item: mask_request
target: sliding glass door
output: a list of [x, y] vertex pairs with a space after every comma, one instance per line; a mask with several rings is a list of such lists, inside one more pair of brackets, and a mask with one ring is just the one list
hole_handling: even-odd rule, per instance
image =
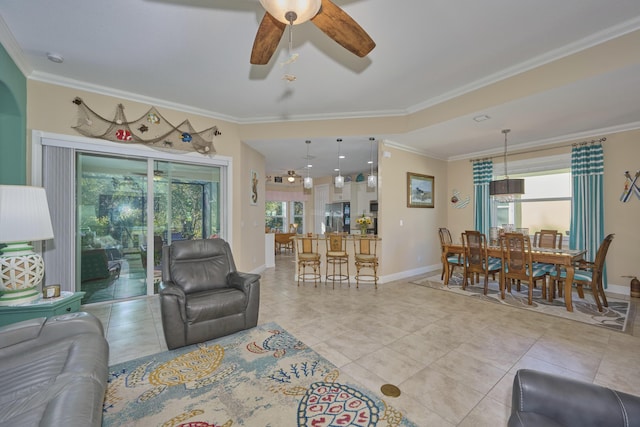
[[187, 164], [151, 159], [136, 159], [84, 153], [77, 153], [77, 177], [77, 231], [77, 289], [86, 292], [82, 303], [89, 303], [134, 297], [155, 293], [161, 277], [162, 246], [177, 240], [209, 238], [220, 231], [220, 186], [221, 168], [207, 165]]

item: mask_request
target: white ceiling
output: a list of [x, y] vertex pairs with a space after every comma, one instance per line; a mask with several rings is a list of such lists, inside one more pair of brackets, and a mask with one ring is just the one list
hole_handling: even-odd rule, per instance
[[[0, 40], [28, 78], [139, 100], [160, 107], [175, 108], [241, 124], [341, 118], [404, 117], [606, 41], [640, 29], [640, 0], [455, 0], [334, 0], [368, 32], [378, 45], [365, 59], [348, 53], [309, 22], [294, 27], [293, 45], [300, 58], [288, 67], [280, 65], [288, 58], [286, 35], [268, 66], [253, 66], [248, 63], [253, 40], [264, 11], [257, 0], [32, 0], [28, 1], [0, 0]], [[501, 152], [504, 142], [500, 129], [511, 128], [509, 147], [523, 148], [551, 142], [606, 134], [607, 130], [636, 128], [640, 122], [640, 49], [627, 52], [631, 59], [624, 66], [614, 64], [602, 72], [537, 91], [497, 105], [480, 105], [460, 116], [435, 122], [407, 133], [341, 136], [328, 128], [325, 135], [312, 137], [313, 176], [320, 176], [337, 166], [337, 138], [343, 137], [342, 151], [348, 155], [341, 165], [343, 173], [368, 169], [369, 137], [442, 159], [456, 159]], [[304, 168], [307, 150], [303, 139], [244, 141], [266, 155], [268, 173], [286, 174], [286, 170]], [[47, 61], [47, 51], [64, 56], [62, 65]], [[291, 84], [281, 78], [286, 71], [298, 77]], [[492, 119], [478, 123], [471, 118], [485, 113]]]

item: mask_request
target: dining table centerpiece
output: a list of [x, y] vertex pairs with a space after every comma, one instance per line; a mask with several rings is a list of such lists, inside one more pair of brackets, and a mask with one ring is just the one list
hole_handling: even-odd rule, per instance
[[355, 220], [360, 229], [360, 231], [362, 235], [366, 234], [367, 230], [367, 229], [372, 223], [372, 219], [369, 217], [364, 215], [364, 212], [363, 215]]

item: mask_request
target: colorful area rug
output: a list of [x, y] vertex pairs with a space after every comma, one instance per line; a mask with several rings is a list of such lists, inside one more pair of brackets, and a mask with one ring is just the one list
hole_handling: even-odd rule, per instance
[[194, 427], [267, 426], [276, 427], [299, 426], [397, 426], [416, 427], [413, 423], [370, 391], [341, 376], [339, 369], [313, 351], [274, 322], [223, 338], [127, 362], [110, 367], [110, 378], [104, 404], [103, 426], [168, 426]]
[[484, 296], [484, 282], [481, 277], [480, 282], [462, 289], [462, 274], [454, 274], [449, 283], [449, 287], [445, 287], [439, 273], [438, 275], [418, 279], [409, 283], [452, 292], [481, 299], [489, 302], [503, 304], [585, 323], [623, 332], [628, 325], [630, 305], [628, 301], [607, 297], [609, 307], [603, 307], [603, 312], [599, 312], [590, 292], [585, 292], [585, 299], [581, 299], [574, 290], [572, 296], [573, 312], [567, 312], [563, 298], [557, 297], [551, 302], [541, 297], [541, 288], [533, 288], [533, 304], [528, 306], [528, 285], [522, 284], [520, 293], [513, 286], [511, 294], [506, 293], [504, 300], [500, 298], [498, 281], [489, 280], [489, 288], [488, 295]]

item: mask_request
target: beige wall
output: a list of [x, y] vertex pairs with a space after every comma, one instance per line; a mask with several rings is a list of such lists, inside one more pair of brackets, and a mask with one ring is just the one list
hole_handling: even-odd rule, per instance
[[[607, 256], [608, 280], [613, 290], [620, 292], [629, 290], [629, 279], [620, 277], [626, 275], [640, 275], [640, 201], [634, 195], [628, 203], [622, 203], [619, 199], [624, 187], [624, 171], [630, 171], [632, 175], [640, 168], [640, 130], [607, 135], [607, 141], [603, 143], [604, 161], [605, 234], [616, 233]], [[473, 202], [472, 167], [468, 159], [449, 163], [447, 173], [449, 180], [449, 193], [454, 187], [465, 194], [470, 194]], [[459, 236], [465, 228], [473, 225], [473, 208], [471, 203], [466, 209], [455, 209], [451, 206], [448, 207], [449, 227], [453, 236]], [[590, 139], [586, 138], [579, 140], [562, 143], [566, 147], [523, 155], [509, 155], [509, 160], [517, 160], [571, 152], [571, 147], [566, 144]], [[494, 162], [499, 163], [501, 159], [494, 159]], [[624, 289], [615, 289], [619, 285]]]
[[[404, 272], [414, 272], [418, 274], [430, 266], [440, 266], [440, 249], [437, 231], [439, 227], [447, 226], [447, 195], [448, 179], [446, 162], [411, 153], [383, 145], [379, 162], [379, 233], [382, 238], [382, 248], [381, 275], [393, 278]], [[435, 177], [435, 189], [434, 208], [407, 208], [407, 172], [431, 175]]]
[[604, 187], [605, 211], [605, 234], [615, 233], [615, 238], [611, 244], [607, 258], [608, 277], [609, 283], [623, 285], [628, 292], [630, 279], [621, 277], [627, 275], [635, 275], [640, 277], [640, 200], [634, 196], [626, 203], [619, 201], [624, 188], [624, 171], [629, 171], [633, 176], [636, 171], [640, 170], [640, 130], [608, 135], [607, 140], [603, 145], [605, 164]]
[[[231, 177], [233, 186], [233, 226], [231, 232], [234, 256], [238, 268], [247, 271], [251, 271], [264, 264], [264, 250], [260, 255], [245, 242], [252, 240], [243, 234], [246, 230], [243, 226], [258, 221], [258, 211], [264, 211], [256, 207], [249, 209], [249, 172], [251, 168], [258, 170], [264, 177], [264, 159], [256, 152], [246, 147], [240, 142], [237, 125], [219, 120], [158, 107], [162, 115], [171, 123], [180, 123], [187, 118], [197, 131], [216, 125], [223, 134], [214, 138], [214, 147], [219, 155], [227, 156], [233, 158], [233, 176]], [[135, 119], [147, 112], [151, 105], [55, 85], [28, 80], [27, 91], [27, 110], [28, 162], [30, 158], [31, 131], [35, 130], [77, 136], [81, 135], [71, 128], [77, 123], [77, 106], [71, 102], [77, 96], [81, 97], [87, 105], [99, 114], [109, 118], [115, 114], [117, 104], [122, 103], [125, 107], [125, 113], [128, 118]], [[262, 187], [262, 205], [264, 202], [264, 181]], [[260, 233], [260, 243], [265, 241]], [[259, 223], [264, 222], [261, 215]], [[265, 230], [260, 226], [261, 233]]]
[[[381, 274], [388, 279], [398, 278], [438, 267], [440, 263], [437, 227], [448, 226], [455, 237], [473, 224], [473, 191], [471, 163], [467, 160], [444, 162], [384, 145], [379, 148], [379, 233], [382, 237]], [[160, 111], [170, 121], [178, 123], [187, 117], [198, 131], [217, 124], [222, 133], [214, 142], [217, 153], [233, 158], [233, 224], [232, 233], [234, 254], [239, 270], [252, 271], [264, 265], [263, 235], [264, 229], [264, 160], [261, 155], [241, 142], [245, 138], [288, 138], [318, 136], [326, 136], [329, 128], [331, 133], [345, 135], [386, 133], [407, 128], [406, 119], [399, 118], [325, 121], [302, 123], [242, 125], [159, 107]], [[637, 224], [640, 211], [640, 200], [634, 197], [625, 205], [618, 200], [624, 184], [622, 173], [626, 170], [634, 172], [640, 168], [640, 131], [608, 135], [605, 144], [605, 232], [617, 233], [608, 257], [609, 283], [628, 287], [628, 280], [621, 275], [640, 275], [639, 259], [640, 235]], [[73, 128], [77, 115], [77, 108], [71, 101], [78, 95], [97, 112], [106, 116], [113, 114], [118, 103], [124, 104], [127, 117], [135, 118], [147, 111], [150, 105], [98, 94], [28, 80], [28, 102], [27, 127], [29, 139], [31, 130], [77, 135]], [[406, 208], [406, 175], [407, 171], [435, 176], [435, 209]], [[260, 177], [258, 206], [250, 206], [249, 199], [251, 170], [257, 170]], [[455, 209], [449, 201], [454, 189], [460, 192], [462, 197], [470, 196], [471, 201], [465, 209]], [[535, 154], [509, 156], [515, 160], [569, 151], [569, 147]], [[381, 154], [385, 151], [391, 154], [389, 158]]]
[[[265, 213], [265, 172], [264, 168], [265, 160], [263, 155], [245, 144], [241, 144], [241, 154], [240, 161], [234, 160], [234, 169], [240, 169], [240, 179], [235, 181], [241, 184], [234, 192], [234, 197], [240, 196], [240, 200], [234, 200], [234, 208], [231, 216], [235, 217], [234, 221], [240, 220], [240, 233], [234, 236], [240, 239], [239, 251], [242, 256], [242, 268], [238, 265], [239, 270], [252, 271], [264, 265], [265, 261], [264, 239]], [[257, 172], [258, 180], [258, 199], [255, 205], [251, 205], [251, 171]], [[237, 206], [241, 206], [238, 210], [234, 209]]]

